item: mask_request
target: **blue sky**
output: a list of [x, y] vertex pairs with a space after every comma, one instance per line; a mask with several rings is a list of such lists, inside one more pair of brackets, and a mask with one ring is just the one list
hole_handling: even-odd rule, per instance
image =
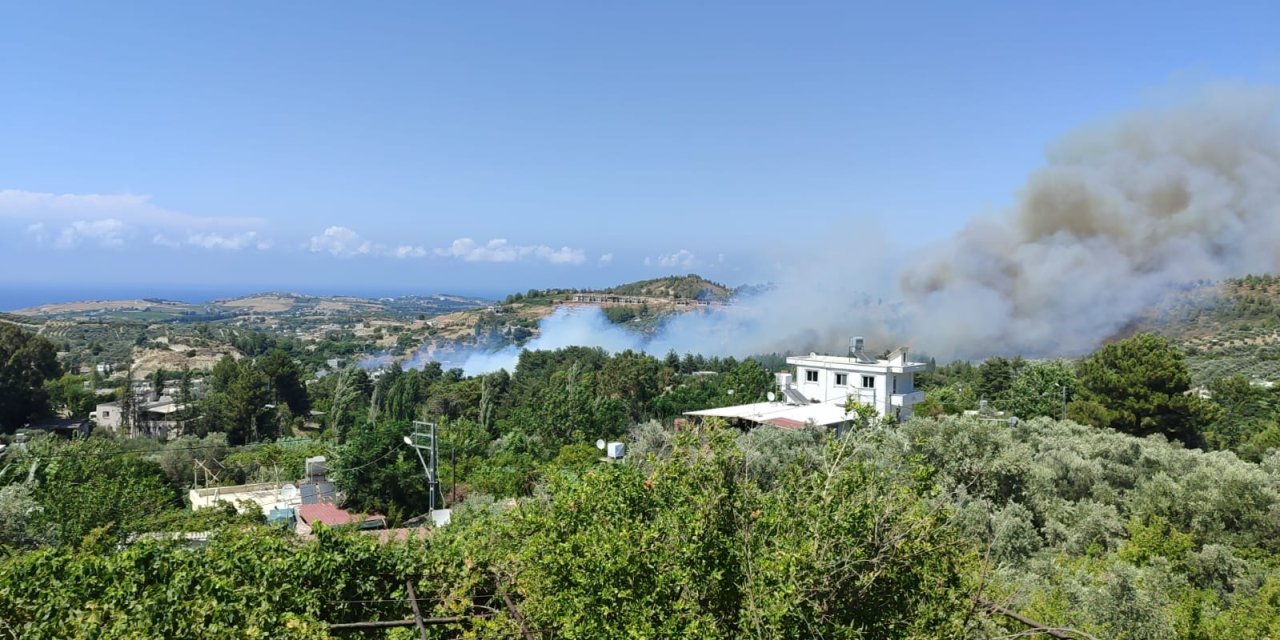
[[1209, 82], [1278, 83], [1280, 55], [1274, 36], [1280, 3], [1099, 2], [1045, 3], [627, 3], [25, 2], [0, 7], [0, 285], [57, 286], [96, 284], [232, 286], [249, 290], [283, 287], [328, 291], [497, 292], [548, 286], [595, 286], [689, 270], [732, 284], [766, 281], [818, 242], [915, 248], [943, 240], [974, 215], [1007, 207], [1055, 139], [1074, 127], [1175, 97]]

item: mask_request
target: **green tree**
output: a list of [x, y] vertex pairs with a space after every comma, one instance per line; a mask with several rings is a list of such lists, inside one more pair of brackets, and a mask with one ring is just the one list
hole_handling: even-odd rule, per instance
[[93, 390], [86, 388], [87, 377], [67, 374], [59, 378], [46, 381], [44, 385], [51, 407], [72, 417], [87, 417], [96, 407], [98, 399]]
[[205, 431], [226, 433], [228, 442], [232, 446], [274, 438], [277, 434], [278, 426], [269, 407], [272, 401], [269, 379], [248, 362], [235, 360], [228, 356], [219, 361], [211, 373], [212, 383], [210, 392], [202, 402]]
[[1001, 408], [1009, 411], [1021, 419], [1026, 420], [1038, 417], [1064, 418], [1067, 406], [1075, 397], [1078, 387], [1078, 381], [1074, 369], [1070, 363], [1060, 360], [1029, 363], [1015, 377]]
[[65, 441], [47, 435], [29, 443], [26, 451], [16, 458], [17, 467], [29, 469], [31, 494], [39, 504], [39, 509], [31, 518], [29, 530], [40, 532], [42, 542], [75, 544], [92, 531], [100, 529], [99, 536], [107, 535], [117, 539], [133, 532], [146, 531], [151, 518], [180, 504], [160, 465], [126, 451], [117, 441], [95, 438]]
[[599, 373], [599, 386], [601, 394], [621, 402], [634, 420], [642, 420], [648, 416], [651, 400], [658, 389], [657, 380], [660, 366], [657, 360], [645, 354], [627, 350], [615, 355], [605, 362]]
[[269, 383], [274, 402], [278, 406], [287, 406], [293, 416], [306, 416], [311, 409], [305, 385], [303, 384], [301, 369], [291, 356], [281, 348], [276, 347], [256, 359], [255, 365], [265, 376]]
[[402, 440], [414, 430], [408, 422], [384, 421], [377, 424], [357, 426], [351, 429], [335, 463], [335, 484], [347, 495], [347, 505], [355, 510], [380, 512], [395, 521], [426, 512], [429, 506], [428, 484], [420, 461], [413, 449], [407, 446]]
[[1258, 436], [1276, 423], [1273, 402], [1273, 391], [1254, 385], [1242, 374], [1215, 379], [1209, 383], [1208, 389], [1212, 403], [1220, 409], [1217, 419], [1205, 427], [1205, 438], [1208, 445], [1215, 448], [1244, 452], [1250, 440]]
[[1079, 402], [1091, 405], [1075, 409], [1075, 416], [1087, 416], [1097, 426], [1104, 426], [1137, 436], [1159, 433], [1195, 447], [1201, 443], [1198, 421], [1204, 414], [1196, 398], [1188, 394], [1191, 378], [1184, 354], [1166, 339], [1149, 334], [1139, 334], [1130, 338], [1105, 346], [1081, 362], [1078, 371], [1081, 390]]
[[48, 340], [7, 323], [0, 323], [0, 432], [10, 433], [33, 419], [49, 413], [49, 399], [44, 383], [62, 374], [57, 362], [55, 345]]

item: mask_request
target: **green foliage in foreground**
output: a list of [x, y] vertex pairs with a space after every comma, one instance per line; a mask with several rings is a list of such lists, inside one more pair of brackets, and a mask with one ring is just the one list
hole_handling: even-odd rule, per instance
[[0, 567], [0, 637], [163, 637], [168, 638], [329, 637], [324, 623], [407, 617], [403, 578], [415, 579], [428, 616], [497, 610], [496, 617], [432, 630], [436, 637], [518, 637], [519, 626], [496, 594], [508, 593], [537, 637], [582, 638], [621, 637], [921, 637], [963, 634], [968, 603], [964, 577], [972, 574], [975, 556], [949, 526], [928, 469], [905, 461], [877, 465], [857, 452], [853, 440], [819, 444], [817, 457], [794, 456], [780, 475], [754, 476], [734, 432], [715, 430], [677, 435], [667, 458], [650, 457], [641, 464], [596, 464], [583, 470], [579, 454], [570, 451], [538, 495], [506, 510], [460, 508], [456, 523], [419, 541], [381, 546], [371, 537], [322, 531], [317, 541], [306, 542], [259, 527], [225, 527], [206, 548], [184, 549], [171, 542], [146, 541], [115, 549], [90, 534], [81, 545], [47, 548], [12, 557]]
[[[1141, 439], [1105, 429], [1039, 418], [1016, 425], [965, 418], [919, 419], [895, 428], [872, 427], [837, 440], [820, 431], [702, 429], [677, 433], [651, 422], [632, 429], [627, 463], [595, 462], [590, 446], [566, 445], [541, 471], [531, 497], [505, 502], [478, 495], [456, 507], [454, 524], [407, 543], [382, 545], [367, 535], [323, 531], [312, 541], [216, 514], [199, 523], [149, 521], [150, 530], [178, 530], [198, 525], [216, 531], [207, 547], [193, 549], [104, 529], [0, 560], [0, 637], [329, 637], [327, 623], [408, 618], [403, 578], [415, 579], [426, 616], [492, 613], [493, 617], [433, 628], [432, 637], [520, 637], [520, 626], [499, 594], [507, 593], [535, 637], [862, 638], [1007, 638], [1028, 629], [974, 602], [988, 600], [1050, 626], [1116, 639], [1277, 637], [1280, 619], [1280, 454], [1249, 463], [1228, 452], [1200, 453], [1156, 435]], [[19, 482], [0, 490], [0, 518], [40, 504], [13, 492]], [[408, 639], [410, 629], [365, 635]]]

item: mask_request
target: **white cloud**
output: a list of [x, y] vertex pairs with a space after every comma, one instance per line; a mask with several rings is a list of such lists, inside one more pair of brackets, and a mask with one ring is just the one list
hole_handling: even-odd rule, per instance
[[109, 248], [117, 248], [123, 246], [126, 226], [122, 221], [115, 219], [104, 219], [91, 221], [81, 220], [74, 221], [63, 227], [54, 242], [54, 246], [59, 249], [74, 249], [87, 242], [95, 243], [102, 247]]
[[410, 246], [406, 245], [395, 248], [391, 253], [394, 257], [402, 259], [409, 258], [417, 258], [424, 257], [427, 253], [426, 249], [420, 246]]
[[89, 244], [110, 248], [122, 247], [131, 235], [151, 236], [153, 245], [175, 249], [184, 244], [179, 238], [187, 238], [185, 244], [213, 249], [237, 249], [254, 246], [262, 250], [271, 244], [249, 229], [263, 224], [261, 219], [226, 216], [196, 216], [165, 209], [152, 203], [149, 196], [132, 194], [58, 194], [6, 189], [0, 191], [0, 221], [32, 221], [26, 232], [41, 246], [48, 244], [60, 249], [70, 249]]
[[515, 262], [527, 259], [543, 260], [552, 264], [570, 264], [577, 265], [585, 262], [585, 254], [582, 250], [565, 247], [554, 249], [545, 245], [512, 245], [505, 239], [492, 239], [482, 246], [469, 238], [461, 238], [452, 242], [448, 248], [435, 248], [436, 255], [447, 257], [459, 258], [469, 262], [493, 262], [498, 263]]
[[365, 239], [357, 232], [344, 226], [330, 226], [321, 233], [312, 237], [309, 241], [307, 247], [311, 252], [327, 253], [340, 258], [349, 258], [357, 256], [371, 255], [404, 259], [425, 257], [428, 253], [425, 247], [414, 245], [402, 245], [391, 247]]
[[213, 250], [230, 250], [235, 251], [251, 247], [261, 250], [269, 249], [272, 244], [268, 241], [260, 238], [256, 232], [250, 232], [230, 234], [222, 234], [213, 232], [195, 233], [188, 236], [187, 244]]
[[[539, 259], [545, 260], [552, 264], [568, 264], [577, 265], [582, 264], [585, 260], [585, 255], [582, 250], [565, 247], [558, 249], [552, 249], [546, 246], [538, 246], [533, 250], [533, 255]], [[528, 248], [522, 246], [522, 250]]]
[[43, 246], [47, 240], [47, 234], [45, 225], [42, 223], [34, 223], [26, 226], [26, 233], [35, 239], [37, 245]]
[[356, 232], [348, 228], [340, 226], [330, 226], [319, 235], [313, 236], [309, 242], [309, 250], [313, 252], [327, 252], [336, 257], [347, 258], [371, 253], [374, 247], [372, 243], [364, 239]]
[[435, 250], [436, 255], [460, 258], [470, 262], [512, 262], [518, 259], [519, 255], [516, 249], [508, 245], [506, 239], [495, 239], [482, 246], [470, 238], [461, 238], [453, 241], [448, 248]]
[[196, 216], [165, 209], [152, 203], [150, 196], [133, 194], [55, 194], [3, 188], [0, 192], [0, 219], [32, 220], [44, 222], [56, 221], [73, 222], [113, 220], [132, 226], [145, 226], [187, 230], [252, 227], [262, 224], [263, 220], [255, 218], [226, 216]]
[[693, 253], [685, 249], [681, 249], [674, 253], [660, 255], [655, 258], [646, 257], [644, 260], [644, 265], [649, 266], [655, 265], [666, 268], [691, 268], [698, 264], [696, 257]]
[[613, 261], [614, 255], [611, 253], [606, 253], [599, 256], [598, 263], [603, 266], [609, 264]]

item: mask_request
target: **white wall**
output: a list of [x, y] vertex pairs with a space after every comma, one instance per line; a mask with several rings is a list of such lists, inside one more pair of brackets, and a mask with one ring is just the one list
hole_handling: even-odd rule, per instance
[[[861, 402], [873, 405], [881, 416], [890, 416], [898, 414], [898, 407], [893, 406], [891, 396], [914, 393], [913, 373], [900, 373], [853, 371], [827, 367], [820, 364], [810, 365], [798, 364], [796, 368], [796, 388], [809, 399], [821, 402], [844, 402], [850, 395], [854, 396]], [[847, 375], [847, 384], [843, 386], [836, 385], [836, 374]], [[874, 379], [873, 388], [869, 389], [862, 386], [864, 375]], [[911, 416], [911, 406], [904, 403], [901, 412], [903, 419]], [[808, 371], [817, 371], [817, 382], [809, 382]]]

